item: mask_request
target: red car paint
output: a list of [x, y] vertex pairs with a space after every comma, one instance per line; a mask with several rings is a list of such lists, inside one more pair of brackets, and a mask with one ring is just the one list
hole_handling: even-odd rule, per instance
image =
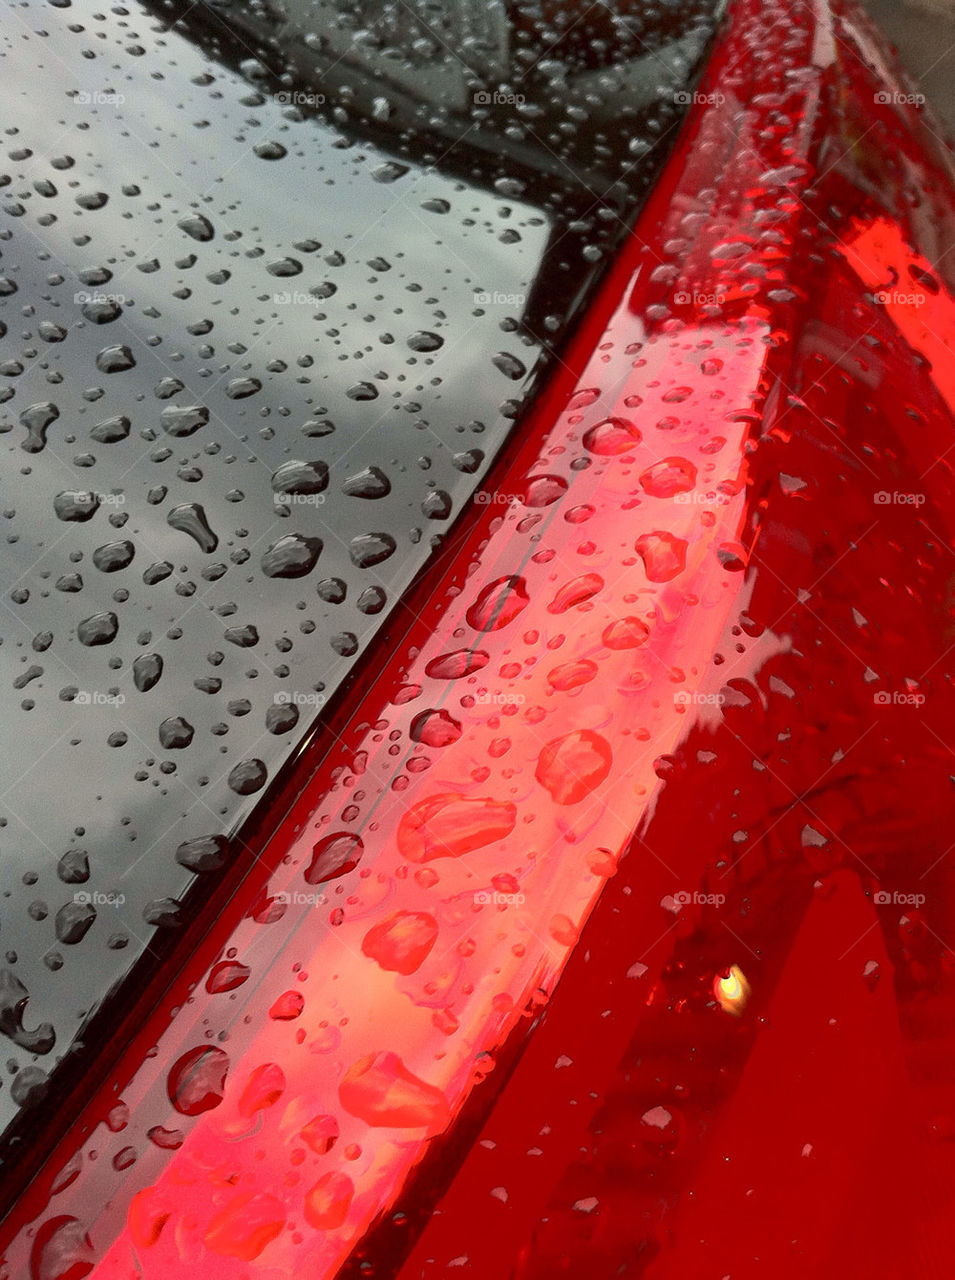
[[72, 1135], [70, 1172], [24, 1196], [3, 1279], [78, 1280], [356, 1276], [598, 1277], [948, 1275], [951, 1254], [953, 978], [951, 596], [953, 573], [952, 189], [951, 173], [855, 8], [738, 0], [674, 157], [530, 429], [378, 683], [357, 699], [352, 721], [207, 939], [188, 999], [179, 987]]

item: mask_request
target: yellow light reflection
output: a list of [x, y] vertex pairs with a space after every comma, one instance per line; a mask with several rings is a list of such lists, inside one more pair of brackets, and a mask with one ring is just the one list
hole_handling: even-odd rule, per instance
[[726, 976], [717, 976], [714, 980], [714, 993], [722, 1009], [731, 1015], [739, 1017], [745, 1008], [749, 998], [751, 987], [741, 969], [736, 965], [731, 965]]

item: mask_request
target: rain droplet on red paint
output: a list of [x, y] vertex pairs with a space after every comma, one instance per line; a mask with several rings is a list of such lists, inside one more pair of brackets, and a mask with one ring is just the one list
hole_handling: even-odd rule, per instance
[[412, 721], [409, 732], [412, 740], [433, 748], [440, 748], [450, 745], [459, 739], [462, 731], [460, 723], [456, 720], [444, 709], [429, 709], [418, 714]]
[[249, 1074], [238, 1102], [238, 1111], [243, 1117], [251, 1118], [256, 1112], [267, 1108], [275, 1104], [285, 1091], [286, 1085], [286, 1078], [280, 1067], [274, 1063], [267, 1063], [256, 1068]]
[[644, 471], [639, 478], [642, 487], [649, 496], [660, 498], [669, 498], [681, 493], [689, 492], [695, 487], [697, 474], [696, 466], [683, 457], [676, 456], [665, 458]]
[[416, 971], [431, 951], [437, 938], [439, 930], [435, 917], [425, 912], [398, 911], [369, 930], [362, 941], [362, 953], [378, 962], [383, 969], [407, 976]]
[[252, 1261], [281, 1233], [286, 1221], [285, 1208], [277, 1198], [268, 1194], [247, 1194], [236, 1195], [228, 1205], [214, 1217], [205, 1234], [204, 1242], [211, 1251], [221, 1256], [232, 1257], [245, 1261]]
[[299, 1017], [304, 1009], [304, 997], [299, 991], [289, 990], [280, 995], [269, 1010], [269, 1018], [278, 1021], [290, 1021]]
[[547, 789], [555, 803], [565, 805], [576, 804], [594, 790], [609, 774], [613, 758], [609, 743], [600, 735], [590, 730], [573, 731], [550, 742], [540, 752], [535, 773], [537, 780]]
[[397, 833], [397, 844], [402, 856], [413, 862], [426, 862], [439, 857], [458, 857], [504, 838], [512, 831], [516, 823], [517, 811], [513, 803], [496, 801], [489, 797], [467, 798], [452, 793], [437, 795], [421, 800], [402, 816]]
[[209, 974], [206, 983], [206, 990], [211, 994], [227, 992], [235, 989], [243, 984], [248, 978], [251, 972], [248, 967], [237, 962], [224, 961], [214, 965]]
[[481, 670], [489, 662], [489, 655], [484, 651], [476, 649], [463, 649], [440, 655], [429, 662], [426, 668], [426, 674], [430, 677], [447, 680], [460, 679]]
[[641, 433], [633, 423], [625, 419], [614, 417], [610, 417], [586, 431], [583, 437], [583, 445], [589, 452], [601, 456], [618, 456], [636, 447], [642, 441]]
[[577, 391], [570, 400], [567, 407], [571, 411], [584, 408], [595, 402], [598, 398], [600, 394], [600, 390], [596, 388], [590, 388]]
[[722, 568], [730, 572], [743, 572], [746, 567], [746, 552], [740, 543], [721, 543], [715, 551]]
[[316, 1116], [303, 1127], [300, 1133], [301, 1140], [306, 1143], [315, 1154], [322, 1155], [327, 1153], [333, 1147], [339, 1136], [340, 1132], [338, 1122], [334, 1116], [326, 1114]]
[[226, 1075], [230, 1065], [228, 1055], [221, 1049], [211, 1046], [200, 1046], [189, 1051], [178, 1059], [170, 1070], [167, 1080], [167, 1092], [170, 1100], [177, 1111], [188, 1116], [198, 1115], [219, 1105], [222, 1100]]
[[74, 1216], [62, 1215], [49, 1220], [41, 1226], [34, 1241], [30, 1259], [31, 1280], [83, 1280], [93, 1269], [96, 1260], [91, 1243], [84, 1227]]
[[131, 1200], [127, 1215], [127, 1223], [132, 1242], [137, 1249], [149, 1248], [156, 1244], [165, 1225], [171, 1215], [171, 1210], [162, 1208], [158, 1202], [155, 1187], [148, 1187], [138, 1192]]
[[602, 635], [602, 640], [605, 647], [611, 650], [622, 650], [637, 647], [643, 644], [649, 636], [649, 629], [639, 618], [628, 616], [617, 620], [606, 627]]
[[604, 587], [604, 579], [596, 573], [587, 573], [574, 578], [561, 587], [548, 607], [548, 611], [552, 614], [559, 614], [592, 598]]
[[468, 624], [477, 631], [486, 632], [498, 630], [510, 623], [528, 604], [529, 599], [523, 579], [513, 574], [496, 580], [483, 589], [466, 614]]
[[556, 501], [566, 493], [568, 488], [567, 480], [555, 475], [544, 475], [530, 478], [526, 482], [523, 494], [524, 505], [532, 508], [545, 507]]
[[664, 583], [671, 580], [685, 569], [687, 545], [686, 541], [668, 532], [662, 531], [655, 531], [638, 537], [635, 543], [635, 549], [642, 558], [648, 579], [652, 582]]
[[332, 834], [317, 842], [314, 846], [312, 860], [304, 875], [306, 882], [310, 884], [318, 884], [340, 877], [355, 868], [361, 859], [364, 849], [363, 843], [357, 835], [345, 831]]
[[347, 1216], [355, 1190], [352, 1180], [342, 1172], [330, 1171], [320, 1177], [313, 1187], [305, 1195], [305, 1219], [312, 1227], [319, 1230], [333, 1230], [343, 1225]]
[[410, 1072], [395, 1052], [386, 1051], [367, 1055], [352, 1065], [340, 1083], [339, 1096], [345, 1111], [373, 1127], [426, 1128], [430, 1137], [442, 1132], [450, 1122], [450, 1110], [444, 1093]]
[[595, 663], [586, 659], [580, 659], [553, 668], [547, 675], [548, 682], [552, 688], [558, 691], [568, 691], [590, 682], [598, 674], [598, 669]]

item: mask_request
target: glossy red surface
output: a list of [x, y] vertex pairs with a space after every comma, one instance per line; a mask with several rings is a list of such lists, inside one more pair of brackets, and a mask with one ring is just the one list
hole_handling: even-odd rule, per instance
[[80, 1153], [55, 1195], [26, 1199], [3, 1279], [78, 1280], [355, 1276], [602, 1277], [949, 1275], [955, 1239], [948, 1211], [955, 1173], [952, 809], [953, 372], [952, 181], [855, 9], [739, 0], [677, 153], [526, 441], [387, 669], [265, 853], [268, 887], [245, 886], [210, 936], [203, 975], [146, 1058], [138, 1044], [117, 1070], [115, 1091], [75, 1131]]

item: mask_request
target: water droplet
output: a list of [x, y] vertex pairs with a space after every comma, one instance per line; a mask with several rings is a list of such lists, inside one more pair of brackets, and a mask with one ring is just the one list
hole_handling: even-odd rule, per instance
[[528, 604], [529, 600], [524, 580], [516, 576], [508, 576], [496, 580], [483, 589], [467, 612], [467, 622], [474, 629], [483, 632], [496, 631], [509, 624]]
[[167, 1076], [167, 1094], [175, 1109], [185, 1116], [196, 1116], [219, 1105], [223, 1097], [226, 1077], [230, 1063], [226, 1052], [216, 1047], [203, 1045], [188, 1051], [174, 1063]]
[[587, 601], [595, 596], [604, 586], [604, 579], [596, 573], [587, 573], [574, 578], [561, 587], [548, 607], [548, 611], [552, 614], [559, 614]]
[[319, 884], [344, 875], [358, 865], [364, 851], [363, 843], [358, 836], [348, 832], [338, 832], [324, 838], [314, 845], [311, 863], [303, 875], [308, 884]]
[[211, 241], [214, 237], [214, 230], [210, 221], [201, 214], [191, 214], [178, 222], [178, 226], [196, 241], [203, 242]]
[[629, 616], [617, 620], [606, 627], [602, 635], [603, 644], [610, 650], [619, 650], [637, 647], [645, 643], [649, 635], [649, 629], [639, 618]]
[[576, 804], [592, 792], [610, 773], [613, 757], [609, 743], [600, 735], [590, 730], [582, 730], [569, 733], [548, 743], [539, 754], [535, 775], [557, 804], [564, 805]]
[[213, 966], [207, 978], [205, 986], [208, 993], [215, 994], [231, 991], [242, 985], [249, 978], [251, 971], [247, 966], [233, 961], [222, 961]]
[[120, 415], [107, 419], [96, 425], [91, 431], [92, 438], [101, 443], [114, 443], [127, 438], [131, 428], [130, 420], [126, 416]]
[[667, 457], [646, 470], [640, 476], [640, 484], [651, 497], [668, 498], [680, 493], [688, 492], [694, 488], [697, 474], [695, 466], [683, 457]]
[[96, 911], [89, 903], [70, 902], [59, 909], [55, 918], [55, 931], [58, 941], [66, 945], [74, 945], [80, 942], [92, 926], [96, 918]]
[[88, 491], [64, 491], [57, 494], [54, 499], [54, 507], [55, 513], [60, 520], [74, 522], [85, 522], [91, 519], [100, 505], [98, 496]]
[[457, 741], [461, 736], [461, 725], [444, 709], [429, 709], [418, 714], [412, 721], [409, 732], [412, 740], [433, 748], [445, 747]]
[[30, 1258], [31, 1280], [83, 1280], [93, 1269], [97, 1260], [90, 1240], [83, 1225], [76, 1218], [66, 1215], [60, 1215], [46, 1221], [37, 1232]]
[[96, 366], [99, 371], [108, 374], [122, 372], [134, 367], [136, 362], [129, 347], [121, 344], [104, 348], [96, 357]]
[[383, 183], [390, 183], [394, 182], [409, 172], [409, 166], [395, 162], [385, 162], [371, 171], [371, 175], [376, 182]]
[[402, 816], [397, 833], [398, 848], [402, 855], [410, 861], [418, 863], [441, 857], [459, 857], [509, 836], [516, 823], [517, 811], [513, 803], [497, 801], [491, 798], [467, 798], [452, 793], [432, 796], [420, 801]]
[[395, 552], [397, 543], [388, 533], [367, 533], [352, 538], [349, 547], [349, 552], [352, 562], [359, 568], [367, 568], [378, 564], [389, 558]]
[[329, 1171], [321, 1176], [311, 1189], [306, 1193], [304, 1210], [306, 1221], [315, 1229], [324, 1231], [337, 1229], [345, 1223], [354, 1194], [354, 1184], [348, 1176], [338, 1171]]
[[439, 932], [437, 921], [431, 914], [423, 912], [398, 911], [370, 929], [362, 940], [362, 953], [375, 961], [384, 969], [408, 976], [419, 968], [433, 948]]
[[342, 486], [342, 492], [349, 496], [367, 499], [377, 499], [385, 497], [391, 492], [391, 484], [386, 475], [377, 466], [370, 466], [346, 479]]
[[314, 495], [324, 491], [328, 483], [328, 467], [323, 461], [300, 461], [294, 460], [284, 464], [275, 471], [271, 481], [273, 491], [277, 493], [301, 495]]
[[166, 749], [183, 749], [191, 743], [195, 732], [193, 726], [181, 716], [164, 719], [158, 728], [158, 735], [161, 745]]
[[26, 439], [21, 442], [21, 446], [26, 452], [35, 453], [42, 451], [46, 444], [46, 435], [48, 427], [60, 417], [58, 406], [49, 401], [34, 404], [23, 410], [18, 420], [28, 431]]
[[509, 353], [501, 352], [492, 357], [492, 362], [498, 370], [511, 380], [517, 380], [523, 377], [527, 372], [526, 367], [518, 358]]
[[630, 421], [616, 417], [610, 417], [595, 425], [584, 434], [583, 445], [590, 452], [599, 456], [618, 456], [636, 447], [641, 442], [642, 436], [637, 427]]
[[316, 1116], [305, 1125], [300, 1132], [300, 1137], [316, 1155], [324, 1155], [333, 1147], [339, 1136], [339, 1127], [337, 1119], [332, 1115], [325, 1114]]
[[444, 339], [435, 333], [427, 331], [419, 331], [412, 334], [408, 339], [408, 346], [413, 350], [420, 353], [428, 353], [440, 349], [444, 344]]
[[160, 654], [154, 653], [147, 653], [136, 658], [133, 665], [133, 676], [135, 687], [141, 692], [147, 692], [154, 687], [162, 675], [163, 667], [163, 660]]
[[440, 655], [429, 662], [426, 668], [426, 674], [431, 677], [444, 680], [452, 680], [465, 677], [483, 669], [489, 661], [489, 655], [484, 651], [476, 649], [461, 649]]
[[587, 683], [594, 679], [598, 672], [598, 668], [594, 662], [586, 659], [580, 659], [555, 667], [548, 673], [547, 680], [551, 687], [558, 691], [568, 691]]
[[177, 863], [196, 873], [219, 871], [228, 863], [231, 850], [227, 838], [220, 834], [212, 834], [191, 839], [180, 844], [175, 855]]
[[531, 478], [527, 481], [523, 495], [523, 502], [527, 507], [536, 508], [548, 506], [559, 499], [568, 489], [567, 481], [557, 475], [544, 475]]
[[269, 578], [278, 579], [300, 578], [308, 574], [315, 566], [323, 547], [322, 539], [294, 533], [286, 535], [273, 544], [262, 556], [261, 567], [264, 574]]
[[95, 567], [103, 572], [109, 573], [116, 572], [125, 568], [132, 562], [135, 554], [135, 548], [133, 543], [127, 540], [123, 540], [105, 544], [95, 549], [92, 556]]
[[248, 1076], [237, 1104], [237, 1109], [242, 1116], [249, 1118], [259, 1111], [271, 1107], [280, 1099], [286, 1088], [286, 1078], [280, 1067], [274, 1063], [267, 1063], [255, 1068]]
[[263, 787], [268, 777], [268, 772], [263, 762], [259, 759], [253, 758], [241, 762], [234, 767], [228, 776], [228, 786], [239, 795], [247, 795], [255, 793]]
[[160, 420], [163, 430], [173, 437], [187, 437], [209, 422], [210, 414], [208, 409], [200, 405], [190, 406], [168, 406], [161, 411]]
[[450, 1112], [445, 1093], [411, 1073], [394, 1052], [372, 1053], [354, 1063], [345, 1074], [339, 1086], [339, 1098], [345, 1111], [373, 1127], [426, 1128], [428, 1137], [442, 1132], [450, 1122]]
[[673, 580], [685, 567], [687, 542], [666, 531], [655, 531], [638, 537], [635, 543], [635, 548], [643, 561], [647, 577], [651, 582], [661, 583]]
[[178, 505], [167, 515], [167, 522], [172, 528], [188, 534], [194, 539], [204, 553], [212, 553], [218, 545], [218, 538], [210, 528], [204, 509], [196, 502]]
[[259, 158], [271, 161], [278, 160], [286, 156], [287, 152], [286, 148], [281, 144], [275, 141], [268, 141], [256, 144], [253, 148], [254, 154]]
[[269, 1194], [246, 1194], [235, 1195], [232, 1201], [213, 1218], [204, 1237], [205, 1246], [215, 1254], [252, 1262], [280, 1234], [286, 1223], [286, 1213], [281, 1201]]

